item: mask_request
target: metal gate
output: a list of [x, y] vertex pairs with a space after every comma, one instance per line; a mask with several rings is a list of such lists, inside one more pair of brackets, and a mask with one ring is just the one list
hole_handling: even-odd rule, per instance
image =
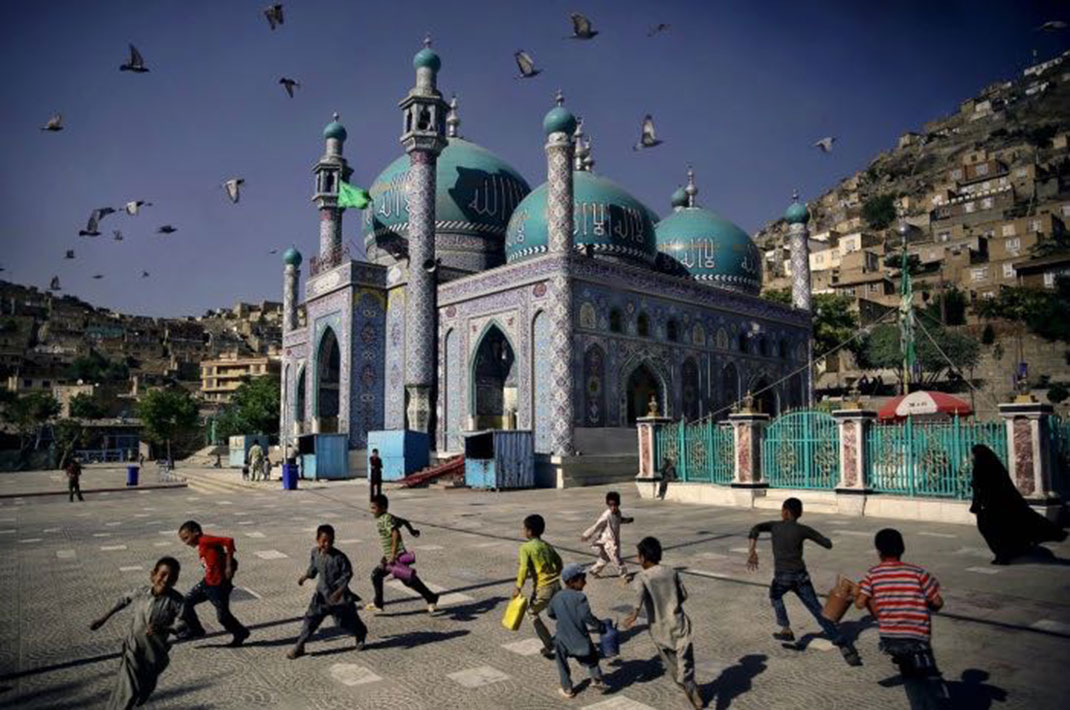
[[804, 410], [781, 415], [767, 429], [762, 447], [763, 478], [773, 487], [809, 489], [832, 489], [838, 484], [840, 477], [839, 428], [835, 419], [824, 411]]
[[655, 462], [659, 470], [667, 459], [675, 469], [677, 479], [686, 482], [729, 483], [733, 480], [734, 438], [730, 426], [707, 419], [687, 424], [683, 420], [658, 429], [655, 442]]

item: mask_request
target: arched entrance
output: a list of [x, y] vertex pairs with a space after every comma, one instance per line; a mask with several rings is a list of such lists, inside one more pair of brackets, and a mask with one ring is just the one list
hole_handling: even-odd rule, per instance
[[297, 372], [296, 387], [296, 392], [294, 400], [294, 422], [300, 425], [299, 429], [303, 434], [306, 411], [306, 381], [305, 383], [306, 371], [302, 366]]
[[517, 404], [517, 370], [514, 351], [507, 337], [496, 325], [490, 325], [485, 332], [475, 353], [472, 368], [472, 382], [476, 430], [510, 428], [515, 427], [515, 416]]
[[775, 390], [769, 387], [768, 381], [763, 377], [754, 382], [751, 392], [754, 396], [756, 404], [760, 412], [775, 417], [778, 413], [777, 398]]
[[317, 397], [316, 416], [319, 420], [319, 431], [325, 433], [333, 433], [338, 431], [338, 421], [340, 402], [340, 362], [341, 356], [339, 344], [333, 330], [328, 328], [321, 339], [316, 363], [317, 373]]
[[685, 419], [690, 420], [698, 419], [700, 415], [700, 387], [698, 366], [693, 358], [686, 358], [682, 366], [682, 400], [683, 412]]
[[652, 395], [657, 403], [659, 414], [665, 417], [664, 399], [659, 380], [646, 364], [640, 364], [630, 375], [627, 382], [627, 422], [628, 426], [634, 426], [637, 418], [647, 416]]
[[722, 394], [720, 418], [726, 417], [729, 413], [727, 408], [731, 407], [738, 402], [740, 398], [739, 385], [739, 377], [737, 369], [733, 363], [729, 363], [722, 369], [721, 384], [721, 390]]

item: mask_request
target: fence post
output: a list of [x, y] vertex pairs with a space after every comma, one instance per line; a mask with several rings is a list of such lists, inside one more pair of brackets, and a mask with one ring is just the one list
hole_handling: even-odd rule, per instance
[[742, 411], [730, 414], [728, 418], [732, 424], [734, 440], [734, 471], [732, 487], [740, 488], [763, 488], [768, 485], [763, 481], [761, 461], [761, 454], [764, 431], [770, 419], [769, 415], [747, 408]]
[[661, 461], [657, 460], [658, 454], [656, 443], [658, 431], [672, 422], [668, 417], [653, 416], [636, 418], [638, 442], [638, 471], [635, 480], [641, 496], [651, 498], [657, 495], [659, 483], [661, 479], [660, 470]]
[[689, 458], [687, 454], [686, 425], [685, 421], [682, 417], [678, 423], [678, 453], [679, 451], [677, 466], [678, 474], [681, 480], [685, 482], [689, 481]]
[[1051, 405], [1037, 402], [1027, 395], [1011, 403], [998, 404], [1000, 415], [1005, 420], [1007, 440], [1008, 468], [1012, 482], [1029, 504], [1048, 517], [1053, 518], [1059, 513], [1061, 500], [1052, 485], [1052, 457], [1049, 449], [1051, 444], [1050, 428], [1052, 424], [1053, 410]]
[[863, 515], [867, 496], [871, 491], [867, 477], [871, 463], [868, 459], [870, 452], [866, 444], [869, 434], [877, 415], [875, 411], [863, 409], [855, 402], [855, 406], [833, 411], [832, 416], [836, 421], [839, 428], [839, 446], [840, 478], [835, 490], [838, 511], [845, 514]]

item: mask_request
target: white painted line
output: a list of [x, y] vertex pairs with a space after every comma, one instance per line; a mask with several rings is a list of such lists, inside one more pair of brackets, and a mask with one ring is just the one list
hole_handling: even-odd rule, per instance
[[143, 495], [151, 493], [151, 491], [147, 490], [139, 490], [138, 493], [139, 494]]
[[44, 540], [41, 538], [27, 538], [23, 539], [20, 539], [19, 542], [22, 543], [32, 543], [41, 542]]
[[728, 663], [724, 663], [713, 660], [695, 662], [695, 671], [700, 674], [703, 679], [714, 680], [720, 676], [722, 672], [734, 664]]
[[429, 544], [427, 545], [422, 545], [412, 546], [412, 549], [422, 551], [432, 551], [443, 550], [444, 548], [439, 545]]
[[992, 575], [998, 574], [1001, 570], [989, 567], [970, 567], [965, 570], [968, 571], [981, 574]]
[[258, 531], [253, 531], [245, 534], [246, 536], [252, 538], [265, 538], [265, 533]]
[[101, 551], [113, 551], [126, 550], [128, 546], [124, 545], [107, 545], [105, 546], [101, 546]]
[[477, 667], [453, 673], [447, 675], [447, 677], [465, 688], [475, 688], [506, 680], [508, 680], [509, 676], [495, 668], [488, 666]]
[[475, 544], [470, 547], [477, 548], [487, 548], [501, 545], [506, 544], [512, 545], [513, 543], [506, 541], [492, 541], [488, 542], [484, 542]]
[[169, 535], [176, 534], [171, 531], [172, 530], [162, 530], [157, 532], [159, 533], [157, 534], [164, 535]]
[[262, 600], [262, 596], [253, 590], [247, 587], [239, 587], [258, 600]]
[[233, 505], [232, 501], [226, 500], [220, 500], [215, 502], [219, 505]]
[[[446, 590], [442, 586], [431, 583], [425, 581], [425, 585], [433, 592], [441, 594], [438, 603], [439, 606], [450, 606], [473, 601], [473, 597], [460, 593], [448, 593], [442, 594]], [[404, 585], [398, 580], [391, 580], [385, 584], [409, 597], [420, 598], [420, 594]]]
[[734, 548], [730, 548], [730, 552], [734, 553], [749, 554], [749, 548], [736, 547]]
[[196, 502], [202, 499], [199, 498], [201, 497], [187, 497], [185, 500], [188, 502]]
[[102, 492], [101, 492], [97, 495], [104, 496], [110, 495], [110, 492], [106, 491]]
[[100, 532], [102, 533], [93, 533], [93, 536], [102, 538], [104, 537], [108, 537], [112, 536], [112, 533], [104, 532]]
[[155, 547], [164, 547], [173, 544], [172, 542], [166, 541], [160, 541], [153, 543], [154, 548]]
[[829, 651], [834, 649], [836, 647], [829, 640], [822, 638], [815, 638], [810, 641], [807, 648], [812, 648], [821, 651]]
[[870, 538], [875, 534], [871, 532], [841, 529], [833, 531], [833, 534], [838, 534], [847, 535]]
[[144, 518], [145, 517], [149, 517], [150, 513], [136, 513], [135, 512], [134, 517]]
[[916, 534], [923, 536], [939, 538], [944, 538], [953, 539], [958, 537], [957, 535], [946, 533], [931, 532], [923, 531]]
[[721, 553], [711, 552], [698, 553], [697, 557], [708, 559], [726, 559], [729, 557]]
[[108, 522], [104, 523], [105, 527], [116, 527], [121, 525], [122, 523], [119, 521], [111, 521], [113, 522]]
[[330, 671], [331, 677], [336, 681], [347, 686], [356, 686], [376, 682], [382, 680], [382, 678], [369, 669], [365, 667], [354, 664], [348, 664], [336, 663], [331, 666]]
[[583, 706], [583, 710], [656, 710], [652, 707], [620, 695], [591, 705]]
[[56, 557], [60, 559], [73, 559], [77, 556], [75, 550], [56, 550]]
[[544, 646], [539, 638], [529, 638], [523, 640], [505, 644], [502, 644], [502, 648], [522, 656], [531, 656], [540, 652]]
[[686, 572], [699, 576], [716, 579], [721, 579], [730, 580], [735, 578], [731, 575], [690, 568]]
[[325, 519], [334, 519], [339, 517], [339, 515], [335, 513], [327, 512], [319, 514], [319, 517]]
[[828, 524], [835, 525], [848, 525], [851, 523], [847, 521], [835, 520], [830, 520], [832, 521], [828, 521], [827, 520]]
[[4, 530], [0, 530], [0, 534], [13, 534], [17, 532], [17, 530], [15, 529], [2, 529]]
[[1048, 619], [1042, 619], [1030, 625], [1031, 628], [1058, 633], [1066, 634], [1070, 634], [1070, 623], [1061, 622]]
[[255, 524], [255, 521], [251, 520], [244, 520], [236, 522], [239, 525], [248, 525]]
[[272, 549], [266, 550], [255, 551], [254, 554], [261, 559], [268, 560], [286, 559], [288, 556], [282, 552]]
[[338, 540], [336, 544], [358, 544], [362, 542], [362, 540], [357, 538], [349, 538], [347, 539]]
[[122, 566], [119, 568], [121, 572], [125, 572], [140, 571], [144, 569], [141, 565], [132, 565], [130, 566]]
[[59, 527], [52, 527], [54, 528], [49, 528], [43, 529], [44, 534], [45, 533], [55, 533], [59, 532], [63, 529]]
[[144, 511], [154, 511], [155, 509], [155, 507], [147, 506], [142, 507], [143, 512]]
[[0, 522], [5, 523], [12, 523], [16, 522], [16, 518], [12, 517], [8, 517], [4, 518], [0, 518]]

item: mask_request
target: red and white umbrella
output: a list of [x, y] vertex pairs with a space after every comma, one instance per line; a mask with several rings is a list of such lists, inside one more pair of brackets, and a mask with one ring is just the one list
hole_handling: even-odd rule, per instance
[[954, 415], [964, 416], [972, 414], [972, 408], [968, 403], [956, 397], [941, 392], [917, 391], [904, 396], [897, 396], [886, 403], [878, 412], [878, 419], [883, 420], [903, 419], [909, 416]]

